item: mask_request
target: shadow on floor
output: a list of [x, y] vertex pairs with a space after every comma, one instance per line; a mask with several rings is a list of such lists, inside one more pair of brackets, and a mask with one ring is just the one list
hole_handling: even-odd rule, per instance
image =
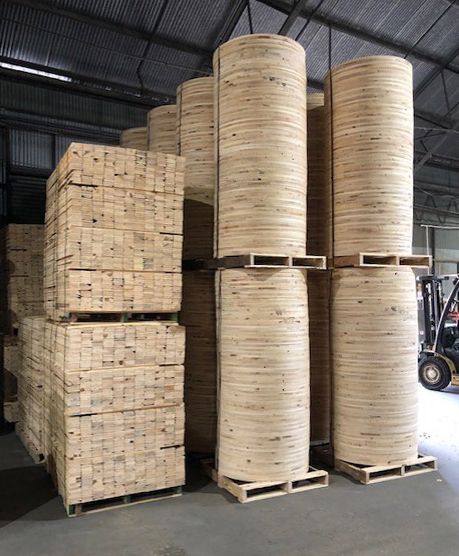
[[47, 510], [42, 509], [35, 518], [33, 510], [41, 507], [50, 501], [57, 498], [57, 494], [53, 486], [51, 479], [42, 465], [29, 466], [0, 470], [0, 491], [1, 495], [0, 512], [0, 528], [24, 516], [28, 520], [55, 520], [63, 517], [62, 508], [59, 512], [59, 505], [54, 504]]

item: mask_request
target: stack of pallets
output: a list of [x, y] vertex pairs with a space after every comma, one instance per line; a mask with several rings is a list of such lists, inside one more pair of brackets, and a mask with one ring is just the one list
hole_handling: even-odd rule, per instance
[[72, 144], [48, 182], [46, 224], [45, 271], [46, 310], [49, 319], [45, 331], [45, 365], [52, 370], [48, 417], [50, 433], [48, 467], [55, 480], [69, 515], [146, 498], [175, 494], [184, 482], [184, 418], [183, 397], [184, 329], [175, 322], [181, 302], [181, 261], [184, 159], [175, 156], [115, 147]]

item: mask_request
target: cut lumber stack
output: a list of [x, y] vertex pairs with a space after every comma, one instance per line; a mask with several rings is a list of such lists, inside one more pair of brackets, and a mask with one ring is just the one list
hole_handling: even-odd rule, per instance
[[184, 161], [180, 157], [117, 147], [77, 144], [73, 143], [69, 148], [48, 181], [47, 194], [45, 262], [45, 304], [47, 317], [57, 320], [72, 313], [111, 312], [175, 312], [180, 308], [181, 292], [181, 267]]
[[146, 151], [148, 146], [147, 137], [147, 127], [138, 127], [136, 128], [130, 128], [125, 130], [121, 132], [120, 139], [120, 146], [126, 148], [130, 148], [142, 150]]
[[47, 322], [45, 349], [51, 365], [53, 378], [50, 399], [50, 429], [52, 433], [52, 471], [66, 506], [173, 487], [184, 483], [184, 412], [183, 408], [184, 354], [185, 329], [171, 321], [148, 322], [64, 324]]
[[44, 227], [40, 225], [10, 224], [3, 229], [2, 270], [6, 291], [4, 292], [5, 304], [1, 309], [5, 312], [3, 317], [4, 329], [7, 334], [12, 334], [17, 330], [20, 319], [26, 316], [42, 315], [44, 311], [43, 304], [43, 248]]
[[[251, 35], [232, 40], [220, 46], [214, 55], [216, 117], [215, 130], [217, 169], [215, 250], [213, 255], [223, 261], [217, 272], [217, 347], [219, 380], [217, 453], [215, 475], [219, 485], [235, 495], [242, 503], [249, 500], [247, 492], [255, 489], [258, 495], [249, 499], [265, 498], [295, 492], [298, 480], [302, 490], [327, 486], [327, 472], [312, 470], [309, 466], [309, 375], [308, 302], [306, 272], [290, 266], [296, 258], [304, 258], [306, 253], [306, 82], [305, 53], [300, 44], [286, 37], [275, 35]], [[267, 261], [258, 268], [254, 258]], [[242, 268], [227, 268], [223, 263], [226, 258], [231, 266]], [[269, 265], [273, 258], [277, 260], [277, 268]], [[253, 260], [253, 265], [242, 263], [249, 258]]]
[[[88, 506], [107, 507], [113, 498], [122, 497], [121, 503], [129, 503], [130, 497], [141, 494], [148, 498], [159, 491], [169, 494], [184, 483], [184, 408], [183, 399], [185, 330], [174, 321], [181, 304], [181, 273], [184, 159], [173, 155], [114, 147], [72, 144], [49, 179], [47, 191], [45, 280], [48, 322], [45, 329], [45, 362], [51, 373], [48, 419], [51, 433], [48, 467], [55, 480], [69, 515], [85, 511]], [[132, 321], [132, 313], [142, 313]]]
[[[177, 154], [186, 157], [184, 216], [184, 259], [188, 261], [195, 259], [211, 259], [213, 252], [213, 208], [215, 185], [213, 77], [191, 79], [183, 83], [177, 88]], [[183, 300], [180, 322], [187, 328], [185, 371], [186, 447], [188, 451], [213, 455], [215, 450], [217, 421], [216, 402], [217, 389], [215, 319], [215, 272], [210, 270], [188, 270], [183, 273]]]
[[[375, 56], [347, 62], [332, 69], [326, 78], [325, 91], [331, 141], [330, 184], [333, 194], [333, 259], [334, 263], [331, 312], [333, 375], [333, 445], [336, 468], [357, 476], [362, 466], [377, 466], [373, 468], [365, 468], [367, 472], [389, 470], [396, 466], [413, 465], [418, 462], [417, 439], [417, 311], [414, 273], [409, 266], [400, 266], [403, 259], [410, 259], [412, 241], [413, 163], [413, 105], [411, 64], [404, 59], [388, 56]], [[386, 253], [388, 264], [380, 264]]]
[[0, 375], [4, 389], [4, 399], [3, 406], [5, 419], [10, 422], [14, 422], [18, 420], [19, 411], [17, 398], [18, 394], [16, 378], [21, 367], [21, 356], [20, 347], [17, 336], [20, 320], [27, 316], [44, 314], [43, 293], [43, 245], [44, 227], [40, 225], [9, 224], [1, 231], [0, 270], [2, 287], [1, 298], [1, 327], [6, 336], [2, 336], [3, 362], [3, 369]]
[[22, 356], [21, 369], [18, 378], [18, 422], [16, 426], [16, 431], [26, 449], [37, 464], [46, 457], [48, 444], [47, 439], [48, 432], [46, 418], [50, 385], [49, 380], [49, 370], [43, 363], [44, 330], [46, 321], [45, 317], [26, 317], [21, 320], [19, 330], [19, 337]]
[[176, 154], [176, 104], [172, 105], [166, 105], [157, 107], [153, 109], [148, 113], [147, 124], [147, 132], [148, 150], [161, 153]]

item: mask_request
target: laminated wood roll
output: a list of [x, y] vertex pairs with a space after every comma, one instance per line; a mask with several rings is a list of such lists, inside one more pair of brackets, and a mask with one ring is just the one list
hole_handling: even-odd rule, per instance
[[311, 331], [310, 348], [310, 388], [311, 398], [310, 405], [311, 409], [310, 416], [311, 441], [319, 441], [328, 442], [330, 438], [330, 425], [331, 387], [330, 364], [329, 305], [331, 282], [331, 272], [323, 271], [307, 271], [309, 319], [309, 326]]
[[177, 87], [177, 154], [186, 157], [185, 192], [185, 198], [207, 203], [213, 205], [215, 184], [214, 141], [213, 133], [214, 127], [213, 77], [204, 77], [188, 80]]
[[213, 236], [214, 210], [212, 205], [191, 199], [185, 199], [184, 203], [183, 240], [183, 260], [198, 259], [210, 259], [213, 255]]
[[148, 150], [169, 154], [176, 154], [176, 104], [172, 105], [166, 105], [157, 107], [151, 110], [148, 114], [148, 125], [147, 130]]
[[209, 454], [214, 453], [216, 440], [217, 408], [216, 391], [217, 393], [215, 303], [215, 273], [211, 271], [185, 271], [183, 275], [183, 297], [180, 321], [186, 328], [185, 375], [185, 396], [186, 430], [185, 441], [186, 449], [192, 452], [197, 452]]
[[308, 170], [307, 189], [307, 254], [331, 256], [332, 231], [331, 226], [331, 192], [327, 173], [326, 156], [326, 119], [323, 93], [307, 94], [307, 126], [308, 130], [307, 151], [307, 166]]
[[306, 93], [305, 53], [300, 44], [284, 36], [260, 34], [240, 37], [223, 44], [214, 54], [213, 63], [215, 78], [215, 124], [216, 156], [218, 161], [216, 215], [217, 229], [215, 251], [217, 257], [252, 252], [304, 256], [306, 247]]
[[303, 478], [308, 469], [309, 427], [309, 362], [307, 289], [305, 273], [297, 269], [230, 269], [217, 273], [219, 356], [219, 382], [218, 473], [230, 478], [244, 481], [297, 480]]
[[339, 256], [368, 251], [373, 252], [411, 254], [412, 233], [413, 177], [413, 110], [412, 65], [400, 57], [374, 56], [350, 61], [332, 69], [325, 81], [325, 95], [330, 99], [332, 119], [334, 218], [334, 255]]
[[120, 147], [139, 149], [140, 150], [147, 150], [147, 127], [138, 127], [136, 128], [130, 128], [125, 130], [121, 132], [120, 139]]
[[333, 437], [335, 457], [346, 462], [369, 465], [410, 464], [417, 459], [417, 309], [414, 274], [409, 267], [400, 267], [396, 270], [387, 268], [361, 269], [341, 269], [333, 272], [332, 330], [333, 346]]

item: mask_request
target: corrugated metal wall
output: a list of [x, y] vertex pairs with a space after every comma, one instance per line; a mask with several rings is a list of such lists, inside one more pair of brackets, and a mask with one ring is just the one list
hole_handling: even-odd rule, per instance
[[[456, 274], [459, 270], [459, 229], [447, 229], [435, 228], [433, 233], [429, 231], [429, 248], [427, 251], [427, 241], [426, 228], [415, 224], [413, 234], [413, 252], [416, 254], [430, 254], [434, 253], [435, 261], [435, 272], [438, 274]], [[432, 242], [434, 243], [432, 250]]]

